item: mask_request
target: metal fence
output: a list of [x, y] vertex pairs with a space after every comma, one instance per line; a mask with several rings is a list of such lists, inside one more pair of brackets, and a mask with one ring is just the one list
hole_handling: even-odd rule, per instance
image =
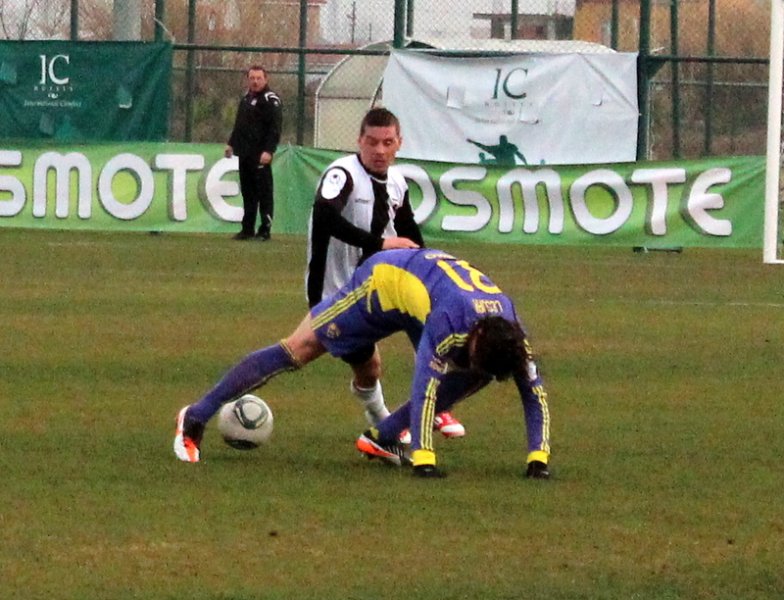
[[[5, 39], [49, 39], [104, 40], [114, 39], [171, 40], [175, 50], [170, 136], [171, 140], [223, 142], [230, 128], [237, 98], [243, 92], [245, 67], [258, 62], [270, 69], [272, 87], [283, 97], [285, 106], [284, 141], [308, 145], [338, 146], [355, 137], [357, 123], [350, 105], [366, 108], [379, 96], [380, 67], [389, 48], [410, 45], [457, 51], [498, 52], [492, 41], [510, 40], [507, 52], [517, 47], [511, 40], [526, 40], [531, 50], [538, 40], [582, 40], [629, 52], [639, 52], [641, 117], [639, 157], [662, 159], [731, 154], [765, 154], [769, 27], [769, 0], [123, 0], [0, 0], [0, 36]], [[342, 100], [342, 110], [329, 110], [330, 99]], [[325, 137], [318, 134], [327, 122], [332, 133]]]

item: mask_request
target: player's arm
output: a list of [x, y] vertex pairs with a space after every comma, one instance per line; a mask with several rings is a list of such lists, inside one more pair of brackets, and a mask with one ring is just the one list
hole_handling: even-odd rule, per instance
[[[237, 133], [241, 118], [240, 115], [243, 110], [243, 101], [241, 98], [237, 109], [235, 115], [234, 123], [228, 140], [226, 144], [225, 156], [230, 158], [233, 154], [233, 148], [236, 147]], [[229, 148], [232, 150], [231, 154], [227, 153]]]
[[410, 413], [411, 455], [415, 471], [420, 467], [427, 468], [436, 466], [436, 455], [433, 443], [433, 421], [436, 414], [450, 409], [453, 404], [474, 393], [489, 383], [490, 379], [469, 370], [466, 346], [467, 338], [461, 327], [456, 326], [449, 311], [437, 310], [429, 314], [426, 325], [418, 338], [409, 334], [412, 341], [416, 343], [416, 352], [409, 407]]
[[437, 352], [432, 332], [425, 329], [420, 335], [416, 349], [414, 368], [409, 403], [410, 432], [412, 437], [411, 448], [411, 456], [414, 467], [436, 467], [436, 455], [433, 443], [433, 422], [436, 412], [436, 404], [439, 393], [439, 389], [446, 370], [446, 363]]
[[528, 443], [527, 466], [527, 476], [537, 478], [549, 478], [548, 466], [550, 454], [550, 418], [546, 392], [543, 383], [533, 359], [529, 359], [525, 370], [514, 375], [514, 380], [520, 394], [524, 411]]
[[349, 173], [341, 167], [332, 167], [323, 175], [314, 201], [313, 212], [312, 231], [320, 236], [334, 237], [347, 244], [358, 247], [368, 254], [381, 250], [383, 242], [382, 238], [354, 225], [341, 214], [353, 187], [353, 181]]
[[438, 392], [442, 376], [431, 368], [420, 361], [418, 352], [410, 400], [410, 432], [412, 437], [411, 452], [411, 457], [415, 470], [424, 467], [436, 467], [436, 454], [433, 442], [433, 424]]
[[268, 125], [264, 132], [264, 141], [262, 147], [262, 152], [266, 152], [272, 155], [276, 152], [281, 137], [282, 125], [282, 103], [279, 97], [271, 91], [266, 93], [267, 110], [271, 113]]
[[400, 237], [408, 238], [420, 247], [424, 247], [424, 240], [420, 229], [414, 218], [414, 213], [410, 202], [408, 190], [406, 190], [402, 204], [395, 214], [394, 223], [395, 229]]
[[[449, 409], [456, 403], [474, 394], [487, 385], [492, 379], [467, 368], [463, 368], [451, 363], [446, 356], [437, 353], [429, 355], [429, 359], [425, 360], [425, 354], [418, 353], [411, 399], [409, 406], [411, 423], [410, 431], [412, 436], [411, 456], [414, 468], [414, 475], [425, 477], [440, 477], [444, 475], [436, 467], [436, 455], [433, 445], [433, 416]], [[449, 361], [450, 368], [445, 368]]]
[[467, 139], [466, 141], [478, 147], [483, 150], [488, 151], [490, 151], [490, 146], [484, 144], [471, 139]]

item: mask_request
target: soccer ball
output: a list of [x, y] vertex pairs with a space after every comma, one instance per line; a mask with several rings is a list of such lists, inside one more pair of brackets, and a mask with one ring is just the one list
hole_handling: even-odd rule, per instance
[[218, 423], [218, 429], [224, 440], [228, 445], [236, 449], [245, 450], [253, 449], [269, 441], [273, 428], [273, 414], [269, 406], [261, 399], [251, 394], [246, 394], [238, 399], [223, 405], [219, 414]]

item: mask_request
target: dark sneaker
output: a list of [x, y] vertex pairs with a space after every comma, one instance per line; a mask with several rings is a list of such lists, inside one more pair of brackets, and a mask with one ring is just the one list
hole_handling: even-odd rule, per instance
[[188, 418], [187, 414], [188, 406], [184, 406], [179, 412], [176, 421], [175, 437], [173, 447], [175, 454], [179, 460], [186, 462], [199, 462], [200, 458], [200, 445], [204, 431], [204, 424]]
[[446, 477], [446, 473], [437, 468], [436, 465], [424, 464], [422, 465], [418, 465], [413, 468], [413, 475], [417, 477], [424, 478], [442, 478]]
[[412, 460], [407, 456], [403, 447], [397, 443], [385, 445], [380, 443], [377, 439], [372, 430], [367, 430], [358, 438], [355, 444], [359, 451], [370, 459], [379, 458], [386, 462], [397, 466], [410, 465]]
[[527, 464], [526, 478], [545, 479], [550, 479], [550, 472], [547, 464], [543, 463], [544, 462], [534, 460]]
[[238, 240], [246, 240], [251, 239], [254, 237], [252, 233], [248, 233], [241, 231], [233, 236], [233, 239]]

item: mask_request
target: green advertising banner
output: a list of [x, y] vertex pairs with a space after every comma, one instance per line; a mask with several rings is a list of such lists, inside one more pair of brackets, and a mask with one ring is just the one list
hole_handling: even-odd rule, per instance
[[168, 43], [114, 42], [24, 41], [0, 41], [0, 134], [0, 138], [53, 139], [59, 142], [106, 140], [163, 140], [167, 136], [172, 49]]
[[407, 177], [419, 202], [416, 215], [430, 239], [482, 238], [487, 241], [512, 243], [625, 245], [652, 247], [690, 246], [695, 247], [761, 247], [764, 215], [765, 157], [732, 157], [713, 159], [659, 163], [645, 162], [585, 166], [518, 168], [442, 165], [409, 166]]
[[[588, 244], [657, 247], [761, 247], [764, 207], [765, 157], [731, 157], [689, 161], [570, 166], [498, 167], [401, 160], [400, 166], [409, 183], [412, 202], [426, 239], [431, 243], [461, 239], [503, 243], [559, 244], [577, 245]], [[26, 145], [0, 149], [0, 226], [11, 227], [140, 231], [235, 232], [242, 215], [236, 159], [223, 159], [221, 144], [125, 144], [61, 145], [54, 149]], [[280, 149], [273, 164], [275, 183], [275, 232], [306, 234], [309, 212], [321, 171], [341, 153], [288, 146]]]

